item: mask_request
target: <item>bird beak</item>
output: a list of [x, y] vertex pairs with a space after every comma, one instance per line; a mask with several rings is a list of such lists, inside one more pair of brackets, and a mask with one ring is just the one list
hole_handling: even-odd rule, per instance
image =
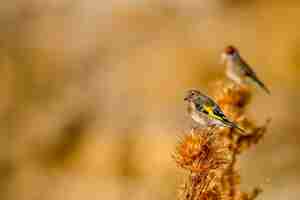
[[222, 53], [221, 55], [220, 64], [224, 64], [226, 60], [227, 56], [225, 53]]
[[186, 97], [185, 96], [184, 101], [188, 101], [188, 97]]

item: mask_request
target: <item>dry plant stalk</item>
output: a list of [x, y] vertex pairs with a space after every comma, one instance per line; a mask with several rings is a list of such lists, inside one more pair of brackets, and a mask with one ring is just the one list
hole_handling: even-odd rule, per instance
[[247, 130], [248, 135], [241, 135], [235, 130], [227, 128], [215, 129], [212, 135], [209, 128], [193, 130], [189, 133], [184, 135], [177, 145], [176, 150], [173, 156], [178, 166], [188, 171], [189, 175], [186, 181], [179, 191], [179, 200], [253, 200], [262, 191], [257, 187], [250, 194], [240, 191], [240, 177], [239, 172], [235, 169], [238, 155], [252, 145], [257, 143], [265, 133], [268, 122], [262, 126], [257, 126], [245, 116], [245, 106], [250, 102], [251, 93], [248, 87], [228, 85], [218, 83], [216, 94], [214, 98], [226, 115], [236, 122], [242, 127]]

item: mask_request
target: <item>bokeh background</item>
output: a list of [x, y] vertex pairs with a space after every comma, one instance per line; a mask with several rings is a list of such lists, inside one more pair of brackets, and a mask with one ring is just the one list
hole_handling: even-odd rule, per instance
[[298, 0], [273, 1], [253, 0], [106, 0], [11, 0], [1, 2], [0, 11], [0, 146], [0, 200], [79, 200], [83, 199], [130, 200], [163, 200], [176, 198], [176, 191], [184, 177], [182, 170], [178, 169], [171, 157], [178, 136], [188, 129], [191, 123], [186, 113], [183, 97], [188, 88], [197, 88], [211, 95], [214, 81], [224, 79], [224, 66], [220, 64], [220, 53], [226, 45], [233, 44], [238, 48], [273, 93], [270, 97], [261, 90], [254, 90], [253, 100], [248, 109], [248, 115], [259, 124], [263, 124], [268, 117], [272, 119], [267, 135], [260, 143], [242, 156], [240, 163], [243, 190], [249, 191], [255, 186], [261, 186], [265, 192], [257, 199], [274, 200], [298, 200], [300, 195], [300, 125], [299, 121], [300, 111], [299, 75], [300, 71], [300, 4]]

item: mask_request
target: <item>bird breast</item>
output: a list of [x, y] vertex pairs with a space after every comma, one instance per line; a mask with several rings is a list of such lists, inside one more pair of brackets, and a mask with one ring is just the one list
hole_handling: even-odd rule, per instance
[[208, 125], [209, 121], [208, 117], [203, 115], [203, 114], [197, 112], [193, 112], [192, 111], [191, 116], [193, 120], [201, 125]]
[[229, 78], [233, 81], [239, 84], [241, 84], [243, 82], [242, 77], [243, 76], [241, 72], [240, 71], [239, 66], [235, 66], [237, 65], [232, 61], [229, 61], [227, 65], [226, 73], [228, 77]]
[[194, 103], [190, 102], [192, 103], [189, 103], [188, 108], [188, 112], [192, 119], [196, 122], [203, 126], [208, 125], [209, 119], [206, 115], [198, 111], [197, 110], [194, 104]]

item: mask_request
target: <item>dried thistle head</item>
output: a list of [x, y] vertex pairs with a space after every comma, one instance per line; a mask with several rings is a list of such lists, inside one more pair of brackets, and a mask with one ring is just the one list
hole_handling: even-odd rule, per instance
[[[269, 118], [264, 125], [258, 126], [252, 121], [247, 118], [245, 114], [245, 109], [251, 98], [251, 91], [249, 87], [242, 85], [222, 85], [222, 88], [218, 86], [218, 90], [215, 96], [216, 100], [220, 106], [227, 115], [244, 129], [250, 134], [244, 136], [240, 135], [237, 137], [231, 137], [229, 138], [232, 146], [236, 152], [234, 153], [240, 153], [244, 150], [248, 149], [252, 144], [257, 144], [259, 140], [263, 137], [266, 131], [267, 127], [270, 121]], [[222, 135], [226, 135], [228, 138], [230, 134], [226, 134], [226, 133]]]
[[240, 107], [247, 105], [250, 102], [251, 98], [251, 88], [247, 85], [237, 85], [230, 82], [229, 84], [227, 81], [219, 81], [212, 84], [210, 86], [212, 92], [213, 90], [213, 95], [220, 105], [221, 104], [228, 105], [232, 105]]
[[184, 185], [184, 187], [180, 188], [179, 193], [179, 199], [184, 200], [219, 200], [223, 199], [222, 189], [221, 191], [220, 188], [221, 187], [217, 187], [218, 181], [216, 177], [216, 173], [204, 174], [206, 173], [191, 173], [188, 180], [187, 181]]
[[219, 104], [222, 105], [229, 105], [238, 107], [242, 107], [248, 104], [251, 98], [251, 92], [249, 88], [245, 86], [238, 86], [234, 85], [236, 86], [226, 86], [219, 91], [218, 92], [217, 96], [216, 94], [216, 99], [217, 99]]
[[209, 190], [201, 194], [201, 198], [200, 196], [199, 200], [220, 200], [220, 195], [217, 191]]
[[226, 164], [228, 159], [226, 151], [226, 147], [220, 143], [216, 142], [215, 138], [209, 136], [209, 132], [206, 130], [199, 130], [190, 134], [184, 135], [177, 145], [175, 153], [173, 157], [178, 165], [183, 168], [191, 171], [192, 172], [198, 172], [207, 173], [211, 170], [216, 169]]
[[239, 118], [244, 114], [245, 106], [250, 102], [251, 96], [251, 90], [246, 86], [226, 85], [221, 85], [221, 83], [218, 83], [216, 87], [217, 89], [214, 96], [216, 101], [220, 107], [221, 107], [225, 114], [236, 121]]

